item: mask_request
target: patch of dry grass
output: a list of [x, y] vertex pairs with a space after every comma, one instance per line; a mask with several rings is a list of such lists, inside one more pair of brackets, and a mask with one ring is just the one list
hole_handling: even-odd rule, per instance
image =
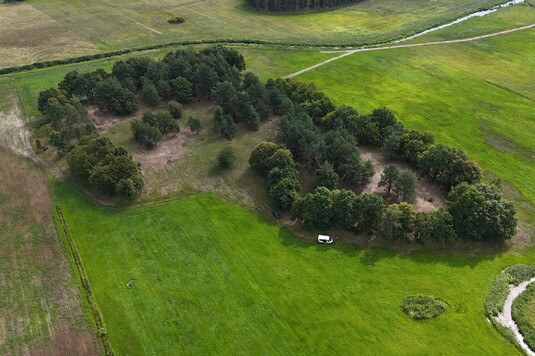
[[0, 49], [1, 67], [13, 66], [45, 60], [84, 55], [98, 52], [96, 46], [79, 35], [72, 29], [65, 26], [28, 4], [12, 4], [8, 5], [0, 4]]
[[98, 347], [79, 301], [79, 292], [75, 285], [71, 269], [58, 240], [53, 223], [51, 211], [51, 202], [46, 178], [38, 168], [28, 161], [17, 157], [6, 149], [0, 148], [0, 212], [0, 354], [71, 355], [97, 355]]

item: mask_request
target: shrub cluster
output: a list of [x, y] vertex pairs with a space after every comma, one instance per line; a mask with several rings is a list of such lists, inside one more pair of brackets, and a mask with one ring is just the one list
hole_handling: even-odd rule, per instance
[[401, 305], [403, 312], [413, 319], [418, 320], [432, 319], [445, 312], [448, 306], [448, 304], [431, 296], [419, 295], [414, 296], [409, 296], [404, 299]]
[[137, 119], [131, 123], [131, 128], [133, 133], [134, 139], [137, 143], [145, 145], [148, 150], [156, 146], [157, 142], [162, 138], [163, 134], [170, 132], [179, 132], [180, 130], [179, 124], [169, 111], [161, 110], [156, 112], [146, 111], [142, 116], [141, 120]]
[[176, 17], [174, 17], [168, 20], [168, 23], [173, 24], [180, 24], [185, 22], [185, 21], [184, 17], [178, 16]]
[[485, 304], [486, 313], [488, 317], [496, 317], [503, 309], [504, 304], [509, 291], [509, 285], [517, 285], [523, 281], [528, 280], [535, 277], [535, 266], [531, 265], [520, 264], [507, 267], [497, 276], [491, 284], [490, 289]]
[[132, 158], [124, 148], [114, 146], [109, 139], [101, 136], [86, 136], [81, 138], [78, 144], [67, 156], [67, 161], [72, 175], [81, 181], [88, 184], [95, 190], [103, 194], [112, 196], [116, 195], [131, 200], [135, 199], [139, 195], [144, 184], [138, 163], [134, 162]]
[[535, 284], [531, 283], [521, 295], [517, 297], [513, 303], [512, 310], [512, 316], [519, 329], [519, 330], [523, 337], [525, 342], [529, 346], [531, 350], [535, 350], [535, 325], [533, 325], [531, 315], [530, 317], [528, 307], [532, 304], [535, 299]]
[[251, 153], [249, 160], [249, 164], [266, 178], [268, 182], [268, 191], [271, 198], [276, 205], [282, 208], [287, 209], [291, 208], [297, 199], [301, 188], [299, 180], [299, 173], [291, 152], [272, 142], [260, 142]]
[[378, 231], [383, 220], [384, 208], [384, 203], [380, 196], [373, 194], [368, 194], [356, 195], [352, 190], [330, 190], [324, 187], [318, 187], [311, 193], [309, 193], [297, 200], [292, 209], [291, 214], [292, 219], [303, 221], [305, 225], [311, 228], [322, 229], [327, 229], [334, 226], [355, 232], [364, 232], [372, 234]]

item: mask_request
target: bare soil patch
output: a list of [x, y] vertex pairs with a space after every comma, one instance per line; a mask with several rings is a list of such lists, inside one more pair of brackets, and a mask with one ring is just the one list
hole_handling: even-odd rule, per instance
[[7, 148], [20, 155], [28, 157], [33, 157], [34, 155], [30, 140], [30, 133], [26, 125], [25, 119], [19, 104], [14, 87], [8, 94], [8, 98], [3, 98], [6, 102], [10, 102], [10, 109], [7, 111], [0, 111], [0, 146]]
[[95, 106], [89, 106], [88, 111], [89, 117], [95, 126], [99, 134], [104, 135], [107, 133], [110, 128], [124, 121], [129, 120], [142, 114], [140, 110], [139, 110], [132, 114], [127, 116], [118, 116], [114, 114], [110, 113], [105, 113], [101, 111]]
[[31, 162], [18, 157], [4, 148], [0, 148], [0, 182], [0, 267], [0, 271], [10, 271], [2, 274], [0, 293], [0, 354], [63, 355], [95, 355], [99, 352], [96, 340], [79, 301], [79, 291], [75, 283], [70, 266], [56, 234], [51, 213], [51, 200], [45, 175]]
[[162, 141], [158, 142], [157, 146], [150, 150], [148, 150], [142, 145], [138, 145], [130, 151], [135, 161], [138, 161], [141, 165], [141, 169], [143, 173], [152, 172], [157, 172], [167, 167], [176, 161], [186, 156], [189, 150], [183, 144], [193, 135], [188, 132], [181, 132], [179, 133], [166, 136]]
[[[438, 210], [441, 207], [445, 205], [446, 199], [446, 192], [438, 186], [431, 180], [422, 176], [418, 181], [418, 186], [416, 194], [416, 198], [413, 203], [417, 212], [429, 212]], [[374, 175], [371, 179], [369, 184], [363, 189], [363, 193], [374, 193], [386, 196], [384, 188], [378, 186], [384, 168], [389, 165], [393, 165], [402, 170], [411, 168], [406, 162], [388, 159], [382, 152], [373, 151], [369, 149], [360, 147], [360, 151], [362, 159], [371, 161], [375, 171]]]

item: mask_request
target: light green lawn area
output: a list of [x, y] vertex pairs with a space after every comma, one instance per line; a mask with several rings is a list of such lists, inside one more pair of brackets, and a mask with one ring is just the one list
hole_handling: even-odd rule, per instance
[[528, 25], [535, 24], [535, 5], [530, 5], [526, 3], [503, 8], [498, 11], [483, 17], [475, 17], [463, 22], [450, 27], [445, 28], [414, 39], [413, 42], [423, 42], [463, 38], [492, 33]]
[[[134, 2], [123, 0], [114, 1], [102, 0], [88, 2], [81, 0], [66, 1], [52, 0], [31, 0], [31, 5], [66, 26], [73, 29], [79, 34], [102, 49], [112, 49], [185, 39], [233, 38], [260, 39], [279, 42], [298, 41], [296, 42], [355, 43], [395, 37], [456, 18], [462, 14], [474, 11], [501, 2], [494, 0], [462, 0], [454, 2], [439, 0], [427, 3], [424, 7], [419, 0], [407, 0], [402, 2], [391, 0], [373, 0], [332, 10], [299, 14], [269, 14], [247, 9], [240, 0], [199, 1], [179, 0], [165, 0], [161, 1], [145, 0]], [[186, 23], [179, 25], [168, 24], [166, 20], [177, 15], [185, 17]], [[151, 27], [152, 31], [141, 25]]]
[[[535, 29], [504, 36], [467, 43], [358, 53], [326, 65], [297, 77], [298, 80], [312, 81], [338, 104], [351, 104], [364, 113], [383, 105], [393, 110], [408, 128], [434, 131], [438, 142], [444, 142], [464, 149], [488, 171], [506, 183], [506, 192], [519, 203], [525, 201], [535, 205], [535, 137], [535, 52], [530, 43], [535, 43]], [[524, 216], [533, 221], [535, 215], [532, 207], [525, 206]]]
[[[198, 194], [154, 205], [123, 210], [93, 205], [71, 187], [59, 184], [54, 187], [57, 200], [63, 211], [84, 263], [95, 296], [104, 317], [113, 347], [118, 354], [328, 354], [462, 354], [477, 355], [520, 354], [514, 347], [498, 334], [485, 319], [484, 302], [490, 282], [504, 266], [533, 260], [533, 252], [484, 253], [480, 252], [422, 252], [399, 254], [383, 249], [359, 249], [351, 245], [335, 244], [329, 247], [300, 241], [284, 230], [236, 205], [224, 202], [209, 194]], [[449, 307], [445, 314], [432, 321], [415, 322], [401, 312], [400, 303], [405, 296], [420, 293], [433, 295], [447, 302]]]

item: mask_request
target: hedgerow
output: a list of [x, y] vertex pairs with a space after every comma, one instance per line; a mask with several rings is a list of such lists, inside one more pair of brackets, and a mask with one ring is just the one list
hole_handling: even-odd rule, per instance
[[522, 294], [513, 302], [512, 311], [512, 315], [513, 319], [517, 325], [526, 343], [530, 348], [530, 349], [535, 350], [535, 326], [531, 321], [527, 314], [527, 307], [535, 298], [535, 284], [530, 284]]

